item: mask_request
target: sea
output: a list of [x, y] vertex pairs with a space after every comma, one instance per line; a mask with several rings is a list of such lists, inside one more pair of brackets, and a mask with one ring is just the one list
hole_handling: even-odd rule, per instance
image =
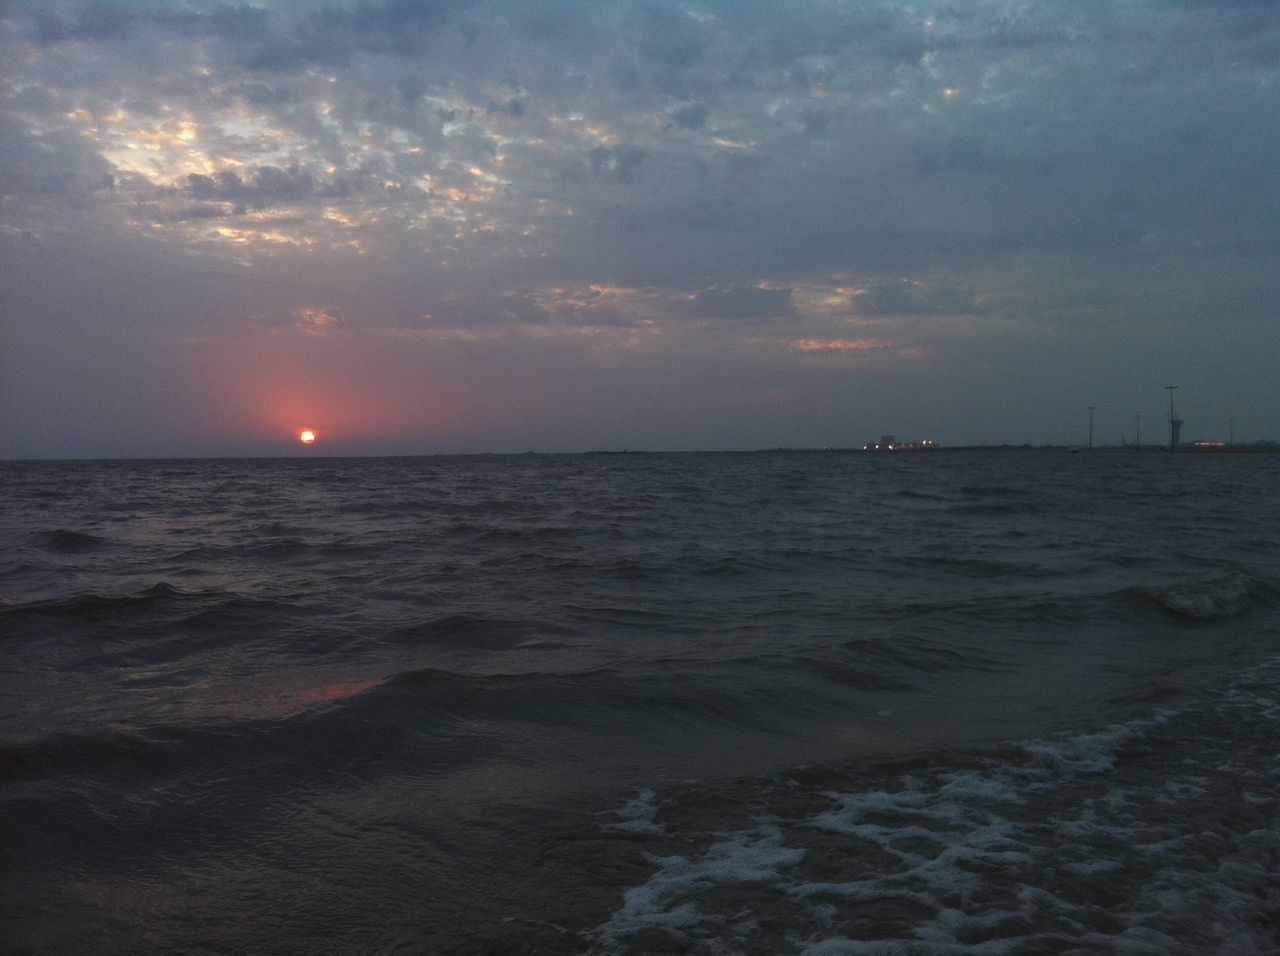
[[7, 953], [946, 954], [1270, 954], [1280, 951], [1280, 455], [990, 449], [878, 453], [802, 452], [0, 462], [0, 950]]

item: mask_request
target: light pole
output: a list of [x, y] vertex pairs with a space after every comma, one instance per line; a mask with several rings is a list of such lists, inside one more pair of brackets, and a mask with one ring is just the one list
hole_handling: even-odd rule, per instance
[[1091, 453], [1093, 445], [1093, 430], [1094, 412], [1095, 406], [1088, 406], [1089, 414], [1089, 434], [1088, 449]]

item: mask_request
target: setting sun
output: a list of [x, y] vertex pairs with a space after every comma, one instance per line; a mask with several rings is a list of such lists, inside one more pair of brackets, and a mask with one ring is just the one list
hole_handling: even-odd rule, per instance
[[310, 444], [315, 442], [317, 437], [313, 430], [306, 429], [301, 431], [299, 434], [299, 441], [304, 444]]

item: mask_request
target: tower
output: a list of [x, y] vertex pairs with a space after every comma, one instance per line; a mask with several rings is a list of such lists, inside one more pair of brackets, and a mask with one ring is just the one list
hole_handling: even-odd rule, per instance
[[1169, 416], [1171, 437], [1170, 450], [1171, 452], [1175, 451], [1179, 440], [1179, 435], [1180, 429], [1183, 423], [1183, 419], [1176, 417], [1174, 409], [1174, 399], [1173, 392], [1179, 386], [1175, 385], [1169, 385], [1164, 387], [1169, 391], [1170, 405], [1170, 411]]

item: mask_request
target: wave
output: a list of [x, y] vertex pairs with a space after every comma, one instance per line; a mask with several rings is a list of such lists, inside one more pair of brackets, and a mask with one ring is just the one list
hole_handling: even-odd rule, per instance
[[934, 493], [921, 491], [917, 489], [905, 488], [893, 491], [893, 497], [911, 500], [917, 500], [943, 502], [953, 502], [953, 498], [945, 495]]
[[60, 598], [10, 605], [0, 611], [12, 621], [29, 617], [42, 617], [76, 619], [97, 619], [130, 614], [158, 606], [178, 597], [187, 596], [185, 592], [166, 582], [162, 581], [142, 591], [126, 595], [104, 595], [93, 593], [86, 593]]
[[389, 639], [397, 643], [414, 644], [454, 644], [468, 648], [495, 649], [524, 645], [533, 640], [542, 640], [549, 636], [560, 637], [577, 633], [572, 628], [530, 618], [520, 619], [505, 618], [471, 612], [460, 612], [447, 614], [394, 628], [389, 634]]
[[1037, 493], [1033, 490], [1023, 487], [992, 485], [966, 485], [959, 489], [960, 493], [970, 497], [981, 498], [997, 498], [1003, 500], [1029, 497]]
[[1164, 586], [1130, 588], [1121, 593], [1139, 601], [1156, 606], [1179, 619], [1197, 622], [1213, 622], [1247, 614], [1257, 601], [1272, 602], [1280, 595], [1280, 587], [1260, 577], [1247, 575], [1241, 571], [1187, 580]]
[[296, 557], [307, 553], [313, 550], [313, 545], [301, 539], [290, 537], [241, 547], [236, 549], [240, 554], [249, 557], [286, 558]]
[[33, 536], [39, 545], [50, 552], [61, 554], [73, 554], [94, 551], [106, 544], [106, 539], [93, 534], [60, 528], [47, 532], [37, 533]]
[[100, 735], [56, 734], [33, 741], [0, 746], [0, 779], [12, 780], [87, 769], [105, 764], [123, 765], [155, 762], [158, 752], [156, 743], [139, 734], [123, 732], [113, 732]]
[[700, 786], [640, 790], [599, 830], [647, 851], [649, 877], [624, 889], [614, 914], [586, 935], [599, 954], [621, 951], [735, 952], [742, 949], [824, 956], [879, 953], [942, 954], [1065, 951], [1192, 955], [1201, 952], [1274, 952], [1280, 943], [1272, 891], [1280, 842], [1280, 803], [1274, 787], [1274, 737], [1280, 716], [1275, 690], [1279, 662], [1273, 660], [1205, 702], [1104, 727], [1009, 744], [986, 753], [927, 754], [874, 768], [807, 767], [773, 778], [726, 785], [714, 792]]
[[363, 544], [349, 538], [340, 538], [319, 543], [296, 537], [225, 545], [212, 545], [204, 544], [172, 553], [169, 557], [173, 563], [180, 562], [195, 568], [218, 562], [233, 562], [245, 559], [259, 561], [289, 563], [291, 559], [306, 557], [316, 559], [305, 563], [309, 565], [321, 563], [321, 559], [348, 560], [355, 558], [380, 558], [386, 550], [380, 545]]
[[942, 644], [919, 637], [904, 640], [856, 639], [845, 643], [845, 647], [855, 651], [860, 659], [875, 661], [882, 666], [891, 666], [903, 672], [921, 674], [938, 674], [946, 672], [970, 671], [992, 673], [1009, 669], [1013, 663], [976, 648]]
[[[336, 773], [358, 773], [372, 780], [386, 774], [418, 774], [439, 778], [501, 755], [514, 747], [527, 756], [566, 738], [595, 739], [589, 748], [598, 753], [616, 739], [641, 739], [651, 732], [664, 738], [729, 728], [778, 733], [787, 719], [809, 705], [790, 703], [784, 713], [772, 706], [772, 690], [759, 684], [737, 687], [706, 674], [664, 673], [641, 678], [608, 668], [566, 673], [467, 674], [438, 668], [423, 668], [376, 680], [348, 677], [301, 689], [286, 681], [271, 693], [272, 714], [249, 699], [238, 709], [231, 700], [211, 711], [160, 704], [153, 711], [133, 710], [129, 729], [56, 734], [13, 742], [0, 749], [0, 777], [12, 779], [67, 775], [73, 778], [132, 771], [199, 776], [213, 766], [252, 773], [265, 792], [321, 786]], [[123, 687], [124, 694], [149, 694], [149, 687]]]
[[778, 666], [804, 673], [843, 688], [900, 692], [912, 689], [918, 685], [903, 678], [865, 665], [861, 666], [845, 661], [807, 656], [794, 656], [778, 661]]
[[[188, 591], [162, 580], [148, 588], [129, 594], [78, 593], [67, 597], [0, 605], [0, 621], [11, 636], [56, 634], [95, 633], [118, 634], [141, 648], [140, 655], [179, 653], [193, 632], [205, 632], [226, 643], [234, 643], [239, 636], [261, 633], [284, 615], [294, 612], [293, 606], [278, 600], [260, 600], [222, 589]], [[149, 639], [160, 638], [160, 645], [145, 649]]]
[[481, 719], [546, 726], [559, 725], [601, 734], [607, 728], [623, 727], [634, 733], [642, 723], [690, 726], [700, 724], [757, 728], [776, 726], [777, 714], [761, 708], [760, 688], [728, 685], [723, 681], [693, 673], [667, 673], [641, 677], [606, 667], [571, 673], [545, 673], [465, 674], [430, 668], [398, 674], [365, 696], [373, 698], [410, 695], [415, 710], [427, 710], [461, 722]]
[[982, 517], [987, 516], [996, 516], [1033, 515], [1043, 512], [1041, 506], [1031, 501], [993, 502], [973, 503], [957, 505], [944, 509], [943, 513], [950, 514]]
[[[1115, 618], [1114, 609], [1110, 607], [1111, 593], [1081, 594], [1060, 590], [1028, 593], [977, 593], [973, 597], [958, 599], [909, 600], [868, 602], [860, 608], [860, 618], [881, 625], [933, 621], [953, 623], [959, 633], [965, 633], [976, 623], [981, 623], [984, 632], [1018, 626], [1024, 631], [1034, 628], [1041, 630], [1050, 625], [1072, 626]], [[1036, 580], [1039, 575], [1031, 575], [1029, 580]], [[1047, 573], [1045, 577], [1057, 577]]]
[[942, 556], [910, 556], [900, 562], [906, 566], [934, 569], [951, 574], [978, 579], [1019, 578], [1033, 579], [1063, 577], [1074, 573], [1071, 569], [1051, 568], [1026, 563], [970, 558], [957, 558]]

